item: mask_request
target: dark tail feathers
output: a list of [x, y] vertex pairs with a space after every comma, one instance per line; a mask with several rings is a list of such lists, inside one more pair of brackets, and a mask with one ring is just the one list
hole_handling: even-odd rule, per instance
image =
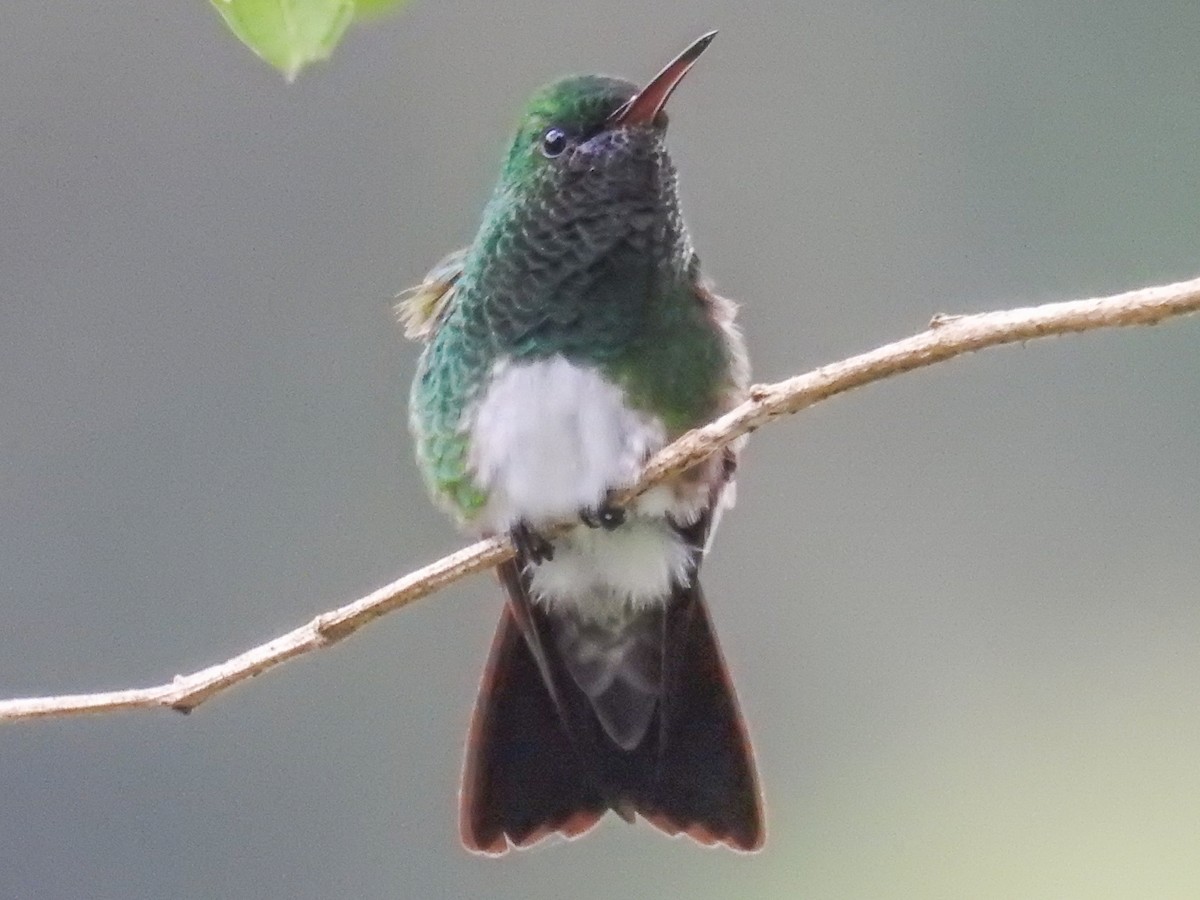
[[[684, 834], [705, 845], [721, 844], [742, 852], [760, 849], [765, 836], [761, 802], [751, 747], [699, 588], [679, 589], [664, 612], [663, 700], [647, 738], [634, 751], [622, 751], [606, 737], [586, 699], [552, 655], [544, 661], [546, 678], [512, 608], [506, 605], [485, 672], [468, 739], [461, 797], [461, 836], [466, 848], [498, 856], [511, 846], [526, 847], [553, 833], [575, 838], [592, 828], [610, 808], [630, 822], [636, 813], [667, 834]], [[539, 622], [531, 620], [532, 642], [544, 654], [551, 645], [538, 640]], [[546, 615], [540, 607], [533, 608], [534, 620]]]

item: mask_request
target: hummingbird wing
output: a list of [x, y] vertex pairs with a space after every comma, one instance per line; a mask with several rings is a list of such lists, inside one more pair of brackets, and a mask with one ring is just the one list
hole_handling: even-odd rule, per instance
[[430, 270], [419, 285], [409, 288], [397, 295], [394, 310], [407, 338], [427, 342], [434, 336], [453, 300], [457, 283], [462, 274], [468, 248], [462, 248], [447, 255]]

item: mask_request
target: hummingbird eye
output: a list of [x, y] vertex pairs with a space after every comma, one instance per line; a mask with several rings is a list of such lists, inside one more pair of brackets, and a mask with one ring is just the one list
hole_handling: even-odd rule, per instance
[[548, 158], [555, 158], [562, 154], [565, 150], [568, 143], [568, 139], [566, 133], [560, 129], [552, 127], [547, 130], [543, 136], [541, 149], [544, 156]]

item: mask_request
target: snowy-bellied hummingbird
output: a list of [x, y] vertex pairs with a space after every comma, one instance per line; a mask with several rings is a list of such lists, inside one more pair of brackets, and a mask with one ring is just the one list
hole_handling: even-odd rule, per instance
[[507, 598], [470, 726], [461, 793], [461, 837], [468, 850], [497, 855], [556, 833], [570, 838], [588, 832], [609, 809], [631, 822], [639, 815], [665, 832], [748, 852], [764, 843], [762, 805], [750, 742], [698, 583], [698, 571], [722, 510], [732, 504], [737, 447], [707, 459], [620, 508], [613, 493], [633, 483], [647, 458], [686, 430], [707, 422], [744, 399], [749, 370], [732, 303], [716, 294], [704, 276], [680, 211], [674, 167], [665, 146], [667, 100], [716, 33], [699, 38], [641, 89], [626, 80], [594, 75], [563, 78], [538, 91], [527, 105], [472, 245], [445, 258], [397, 307], [409, 336], [427, 341], [411, 391], [410, 421], [420, 467], [433, 494], [468, 529], [480, 535], [510, 534], [517, 555], [497, 568]]

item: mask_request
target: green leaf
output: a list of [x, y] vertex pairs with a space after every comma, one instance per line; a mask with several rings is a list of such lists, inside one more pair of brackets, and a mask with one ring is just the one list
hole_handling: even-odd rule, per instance
[[356, 13], [355, 18], [360, 20], [377, 18], [401, 6], [405, 0], [355, 0]]
[[[284, 73], [288, 80], [292, 80], [305, 65], [328, 57], [356, 14], [356, 0], [210, 0], [235, 35], [255, 53]], [[384, 6], [383, 0], [365, 0], [367, 6], [374, 7]]]

